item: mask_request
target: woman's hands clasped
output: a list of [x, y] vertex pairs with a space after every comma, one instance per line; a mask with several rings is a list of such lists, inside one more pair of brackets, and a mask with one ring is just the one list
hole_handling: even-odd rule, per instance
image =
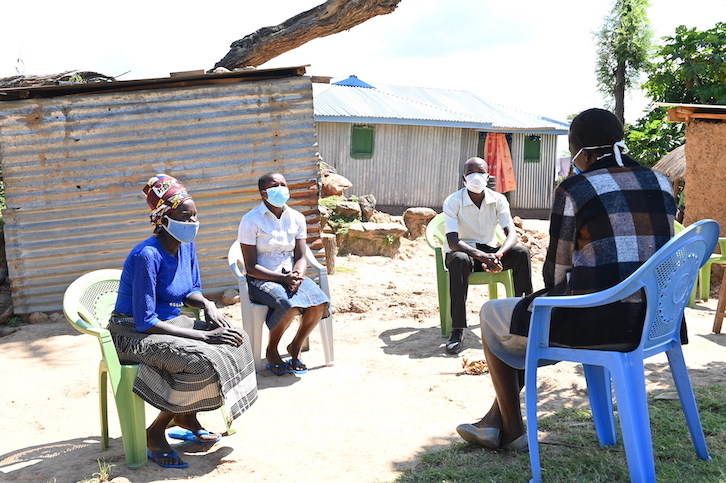
[[284, 284], [288, 289], [291, 293], [295, 293], [298, 289], [304, 278], [297, 269], [290, 272], [284, 274]]

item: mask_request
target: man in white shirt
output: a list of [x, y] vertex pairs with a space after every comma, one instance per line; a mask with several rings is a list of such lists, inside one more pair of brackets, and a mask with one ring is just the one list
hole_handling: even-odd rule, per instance
[[[470, 274], [475, 271], [499, 272], [506, 269], [512, 269], [514, 282], [515, 296], [532, 293], [530, 252], [526, 247], [517, 244], [517, 236], [511, 215], [508, 201], [504, 195], [487, 188], [488, 174], [488, 166], [482, 158], [474, 157], [464, 163], [464, 179], [465, 187], [446, 198], [443, 204], [443, 211], [445, 215], [445, 230], [447, 241], [446, 265], [450, 274], [450, 290], [452, 325], [452, 332], [446, 347], [447, 353], [456, 354], [462, 350], [463, 330], [467, 327], [466, 316], [466, 303]], [[496, 234], [497, 226], [501, 226], [506, 235], [505, 241], [499, 246]]]

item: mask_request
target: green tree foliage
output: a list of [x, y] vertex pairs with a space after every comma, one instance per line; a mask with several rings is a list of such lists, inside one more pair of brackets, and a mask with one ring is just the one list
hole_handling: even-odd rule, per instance
[[605, 18], [601, 30], [595, 34], [598, 58], [596, 72], [598, 89], [605, 97], [609, 106], [620, 120], [624, 122], [624, 93], [638, 82], [641, 74], [649, 65], [649, 58], [652, 48], [652, 31], [646, 11], [650, 5], [648, 0], [615, 0], [611, 11]]
[[681, 26], [677, 27], [675, 37], [664, 37], [665, 44], [657, 53], [659, 60], [654, 66], [653, 72], [644, 86], [650, 98], [658, 102], [713, 104], [726, 104], [726, 23], [719, 22], [711, 30], [699, 31]]
[[[663, 37], [664, 45], [657, 50], [657, 59], [644, 87], [649, 98], [654, 102], [693, 104], [726, 104], [726, 23], [717, 23], [714, 28], [704, 31], [678, 26], [674, 37]], [[666, 108], [652, 106], [651, 110], [633, 126], [629, 126], [626, 136], [627, 144], [641, 162], [651, 166], [669, 152], [685, 142], [684, 124], [680, 123], [670, 123], [666, 121]]]
[[647, 166], [653, 166], [665, 155], [685, 142], [685, 124], [667, 122], [666, 108], [654, 107], [651, 111], [637, 121], [635, 125], [626, 125], [626, 144], [639, 162]]

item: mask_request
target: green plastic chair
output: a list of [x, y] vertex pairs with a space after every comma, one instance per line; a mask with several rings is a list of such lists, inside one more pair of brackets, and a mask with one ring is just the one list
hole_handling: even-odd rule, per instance
[[699, 299], [706, 301], [710, 298], [710, 290], [711, 268], [714, 263], [719, 264], [726, 263], [726, 238], [719, 237], [718, 241], [720, 249], [720, 254], [713, 253], [700, 270], [698, 275]]
[[[726, 263], [726, 237], [721, 237], [718, 239], [720, 250], [720, 254], [713, 253], [699, 271], [697, 283], [694, 288], [688, 303], [689, 308], [694, 308], [697, 293], [700, 300], [707, 301], [710, 297], [710, 288], [711, 266], [715, 263], [717, 264]], [[676, 234], [685, 229], [683, 225], [676, 221], [674, 223]]]
[[[107, 328], [111, 314], [115, 306], [121, 273], [120, 269], [103, 269], [84, 274], [74, 281], [65, 291], [63, 302], [63, 310], [68, 322], [79, 331], [97, 337], [101, 348], [102, 358], [99, 364], [99, 401], [101, 421], [101, 443], [105, 450], [109, 445], [107, 384], [110, 380], [118, 413], [127, 465], [132, 469], [138, 469], [147, 464], [147, 448], [144, 400], [133, 392], [133, 387], [140, 365], [124, 365], [120, 363], [111, 335]], [[222, 410], [226, 425], [227, 434], [233, 434], [226, 415], [226, 407], [222, 406]], [[200, 310], [185, 308], [184, 311], [197, 318], [203, 315]]]
[[110, 380], [118, 412], [127, 465], [132, 469], [138, 469], [147, 463], [144, 401], [132, 391], [134, 382], [140, 365], [124, 365], [120, 364], [110, 333], [106, 328], [115, 305], [121, 273], [120, 269], [105, 269], [91, 272], [83, 275], [74, 281], [65, 291], [63, 302], [63, 311], [68, 321], [80, 332], [97, 337], [101, 348], [102, 358], [99, 364], [99, 398], [101, 422], [101, 442], [104, 449], [109, 447], [107, 385]]
[[[428, 224], [425, 233], [426, 241], [435, 252], [437, 286], [440, 314], [440, 320], [442, 337], [448, 337], [451, 331], [452, 323], [450, 308], [450, 300], [449, 285], [450, 281], [449, 272], [445, 265], [443, 246], [447, 243], [444, 231], [444, 213], [436, 215]], [[489, 299], [498, 299], [498, 284], [503, 284], [507, 297], [514, 297], [514, 284], [511, 270], [504, 270], [498, 273], [474, 272], [470, 275], [469, 283], [476, 285], [488, 285]], [[501, 242], [505, 238], [501, 231], [498, 235]]]

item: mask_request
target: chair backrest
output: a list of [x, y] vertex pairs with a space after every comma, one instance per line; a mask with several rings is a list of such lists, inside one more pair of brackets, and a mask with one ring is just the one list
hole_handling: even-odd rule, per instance
[[425, 234], [426, 241], [432, 249], [434, 249], [439, 246], [443, 246], [446, 241], [444, 230], [444, 214], [440, 213], [430, 220], [426, 227]]
[[[306, 275], [318, 284], [325, 293], [330, 297], [329, 284], [327, 277], [327, 268], [319, 262], [318, 262], [310, 248], [306, 246], [306, 252], [305, 254], [308, 267]], [[241, 283], [247, 272], [245, 266], [240, 244], [239, 242], [235, 241], [231, 245], [228, 251], [228, 264], [231, 270], [240, 282], [240, 290], [246, 290], [246, 282], [243, 287]], [[240, 293], [241, 297], [244, 294]]]
[[720, 230], [718, 223], [712, 220], [703, 220], [681, 231], [644, 264], [643, 275], [648, 303], [646, 325], [643, 335], [643, 348], [647, 350], [658, 344], [665, 338], [676, 336], [680, 327], [684, 310], [699, 271], [713, 252], [717, 243]]
[[[645, 323], [639, 349], [645, 352], [656, 353], [661, 351], [660, 347], [678, 339], [680, 326], [685, 307], [699, 271], [715, 248], [720, 230], [718, 223], [713, 220], [703, 220], [689, 226], [672, 238], [649, 259], [624, 281], [609, 289], [593, 294], [569, 297], [556, 297], [558, 301], [551, 304], [560, 307], [587, 307], [600, 306], [621, 300], [643, 289], [646, 297], [646, 310]], [[551, 305], [545, 300], [535, 299], [534, 305]]]
[[[430, 220], [426, 227], [425, 234], [426, 241], [432, 249], [445, 246], [447, 244], [444, 221], [445, 217], [444, 213], [440, 213]], [[499, 243], [504, 243], [506, 236], [500, 225], [497, 225], [496, 234]]]
[[65, 291], [63, 302], [63, 311], [69, 322], [80, 332], [97, 335], [92, 329], [106, 329], [110, 316], [115, 306], [121, 273], [121, 269], [104, 269], [87, 273], [75, 280]]

